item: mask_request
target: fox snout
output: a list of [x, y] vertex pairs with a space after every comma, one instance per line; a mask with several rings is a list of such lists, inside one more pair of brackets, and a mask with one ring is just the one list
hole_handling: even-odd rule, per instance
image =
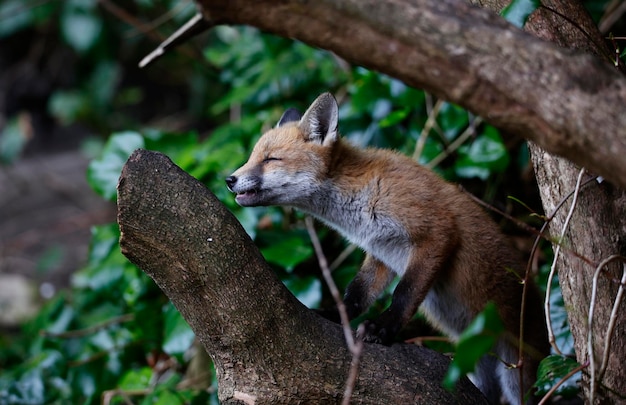
[[249, 175], [237, 176], [233, 174], [225, 179], [228, 189], [232, 192], [238, 195], [247, 192], [257, 190], [261, 187], [261, 180], [259, 176], [253, 175]]
[[256, 176], [243, 176], [243, 178], [233, 175], [226, 177], [225, 181], [229, 190], [236, 194], [236, 202], [242, 206], [253, 206], [262, 204], [260, 189], [260, 179]]
[[225, 181], [229, 190], [232, 192], [234, 192], [233, 188], [235, 185], [237, 181], [237, 177], [231, 175], [226, 178]]

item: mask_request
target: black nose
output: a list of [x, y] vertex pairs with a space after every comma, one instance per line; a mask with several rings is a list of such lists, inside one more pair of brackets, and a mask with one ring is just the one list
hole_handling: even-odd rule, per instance
[[237, 181], [237, 177], [233, 176], [230, 176], [226, 178], [225, 181], [229, 189], [233, 189], [232, 188], [235, 184]]

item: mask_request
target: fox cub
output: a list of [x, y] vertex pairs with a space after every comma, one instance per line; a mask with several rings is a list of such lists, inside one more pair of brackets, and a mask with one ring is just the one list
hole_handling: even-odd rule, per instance
[[548, 353], [547, 336], [539, 294], [534, 285], [529, 285], [524, 323], [525, 354], [523, 358], [523, 379], [517, 369], [509, 366], [518, 364], [517, 338], [519, 334], [522, 286], [520, 279], [524, 274], [524, 266], [517, 254], [508, 244], [495, 223], [462, 191], [409, 158], [388, 150], [355, 148], [338, 136], [338, 103], [330, 93], [319, 95], [303, 115], [294, 109], [287, 109], [275, 128], [264, 134], [255, 146], [247, 163], [225, 180], [240, 206], [282, 205], [294, 207], [312, 215], [336, 230], [367, 253], [360, 271], [346, 289], [345, 303], [351, 319], [365, 311], [396, 276], [400, 277], [389, 307], [375, 320], [367, 323], [364, 341], [390, 344], [396, 333], [413, 317], [419, 307], [434, 327], [455, 340], [489, 301], [495, 302], [508, 333], [492, 348], [495, 355], [483, 356], [471, 378], [492, 403], [499, 403], [502, 395], [512, 404], [518, 404], [522, 395], [530, 393], [540, 358]]

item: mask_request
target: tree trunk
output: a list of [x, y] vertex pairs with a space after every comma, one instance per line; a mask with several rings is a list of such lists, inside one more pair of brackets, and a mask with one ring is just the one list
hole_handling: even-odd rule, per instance
[[[557, 266], [560, 283], [574, 340], [577, 359], [581, 364], [590, 363], [588, 343], [589, 328], [588, 323], [595, 268], [599, 263], [613, 255], [626, 256], [626, 193], [610, 184], [594, 182], [581, 189], [569, 225], [565, 224], [573, 197], [555, 213], [549, 227], [555, 250], [558, 244], [564, 245], [566, 251], [558, 257]], [[622, 273], [624, 262], [617, 260], [610, 263], [598, 281], [592, 332], [598, 394], [593, 395], [599, 403], [620, 403], [626, 399], [626, 370], [623, 366], [623, 360], [626, 356], [626, 311], [619, 311], [615, 318], [617, 326], [610, 336], [606, 333]], [[568, 47], [599, 55], [611, 53], [591, 18], [581, 3], [564, 0], [542, 1], [543, 7], [532, 13], [525, 26], [526, 30], [541, 38], [555, 43], [563, 47]], [[545, 213], [551, 214], [568, 193], [575, 189], [580, 168], [563, 158], [549, 154], [531, 141], [529, 145]], [[606, 371], [599, 376], [605, 345], [608, 338], [612, 338]], [[589, 367], [583, 375], [585, 399], [591, 397]], [[483, 1], [483, 5], [497, 12], [501, 11], [502, 3]], [[562, 229], [565, 225], [567, 230], [561, 240]]]
[[[557, 243], [553, 244], [554, 248], [560, 243], [563, 247], [557, 262], [558, 275], [574, 341], [577, 360], [582, 364], [590, 362], [588, 351], [588, 324], [594, 274], [597, 264], [615, 254], [624, 255], [625, 243], [626, 196], [624, 192], [605, 182], [600, 184], [593, 180], [589, 185], [581, 188], [573, 214], [563, 238], [560, 237], [572, 202], [572, 197], [557, 212], [550, 224], [550, 235]], [[609, 361], [603, 376], [599, 375], [605, 343], [610, 337], [607, 330], [622, 273], [623, 262], [618, 260], [609, 264], [598, 280], [592, 332], [598, 392], [595, 396], [599, 403], [623, 403], [626, 398], [626, 369], [623, 364], [626, 357], [626, 315], [623, 302], [615, 317], [616, 327], [612, 333]], [[530, 149], [545, 212], [552, 213], [563, 198], [570, 192], [574, 190], [580, 170], [567, 160], [549, 154], [534, 145]], [[583, 375], [583, 390], [586, 398], [590, 399], [590, 372], [588, 367]]]
[[[339, 326], [322, 318], [299, 303], [276, 277], [234, 216], [199, 182], [184, 172], [161, 153], [139, 150], [134, 153], [123, 168], [118, 187], [118, 220], [121, 232], [120, 245], [124, 254], [151, 277], [180, 311], [214, 361], [217, 372], [220, 401], [224, 403], [337, 403], [341, 401], [352, 359]], [[411, 345], [394, 345], [390, 347], [368, 344], [363, 347], [352, 403], [375, 404], [404, 404], [411, 403], [450, 404], [487, 403], [479, 391], [465, 379], [459, 384], [455, 393], [444, 390], [440, 385], [447, 369], [448, 359], [434, 351]]]

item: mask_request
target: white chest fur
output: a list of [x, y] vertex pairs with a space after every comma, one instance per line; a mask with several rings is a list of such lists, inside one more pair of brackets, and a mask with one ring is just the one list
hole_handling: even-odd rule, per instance
[[299, 207], [310, 213], [337, 231], [351, 242], [358, 246], [385, 264], [400, 277], [404, 274], [410, 254], [411, 245], [408, 233], [398, 220], [388, 213], [381, 212], [371, 200], [371, 193], [367, 187], [356, 193], [348, 195], [341, 194], [333, 190], [323, 193], [318, 193], [317, 198], [305, 207]]

